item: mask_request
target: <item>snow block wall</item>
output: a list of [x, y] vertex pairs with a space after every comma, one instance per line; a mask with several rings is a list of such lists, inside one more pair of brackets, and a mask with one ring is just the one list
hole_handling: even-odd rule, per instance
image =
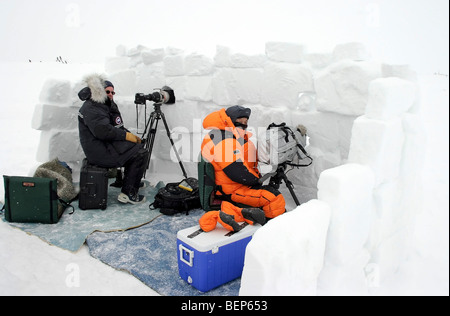
[[[135, 107], [134, 93], [152, 93], [154, 89], [167, 85], [174, 89], [177, 99], [176, 104], [162, 106], [175, 142], [189, 176], [197, 177], [197, 163], [204, 132], [201, 121], [212, 111], [238, 104], [252, 108], [249, 130], [254, 134], [253, 141], [257, 143], [257, 135], [271, 124], [284, 122], [294, 127], [301, 123], [307, 127], [310, 138], [309, 153], [315, 158], [312, 166], [288, 173], [302, 202], [312, 200], [293, 211], [291, 216], [302, 227], [308, 223], [318, 230], [289, 228], [296, 238], [279, 227], [291, 227], [292, 223], [283, 216], [262, 227], [248, 248], [247, 260], [242, 281], [242, 294], [250, 295], [281, 294], [313, 294], [366, 293], [396, 270], [404, 258], [414, 213], [420, 204], [416, 191], [420, 190], [421, 128], [417, 114], [419, 106], [415, 74], [407, 65], [388, 65], [370, 60], [370, 55], [360, 43], [339, 44], [331, 53], [308, 53], [303, 44], [268, 42], [264, 54], [248, 55], [232, 52], [228, 47], [218, 46], [214, 58], [173, 48], [150, 49], [140, 46], [130, 49], [119, 45], [114, 57], [107, 58], [105, 63], [106, 77], [115, 84], [116, 100], [127, 128], [139, 135], [143, 132], [146, 118], [153, 110], [152, 102]], [[82, 104], [76, 93], [84, 86], [79, 82], [49, 79], [44, 86], [32, 120], [33, 128], [42, 131], [37, 157], [41, 163], [57, 157], [74, 168], [76, 180], [84, 154], [78, 140], [77, 113]], [[158, 174], [182, 174], [161, 121], [157, 134], [149, 171], [150, 179], [157, 181]], [[277, 236], [277, 243], [264, 250], [265, 235]], [[289, 287], [278, 286], [277, 278], [290, 279]], [[294, 208], [289, 192], [284, 192], [290, 210]], [[280, 251], [285, 253], [282, 261], [274, 258]], [[279, 274], [285, 268], [292, 272], [291, 276]]]

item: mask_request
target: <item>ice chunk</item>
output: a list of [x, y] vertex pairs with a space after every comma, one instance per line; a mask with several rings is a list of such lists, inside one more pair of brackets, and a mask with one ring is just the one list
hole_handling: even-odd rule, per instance
[[402, 152], [405, 138], [401, 119], [385, 121], [370, 119], [365, 116], [361, 116], [355, 120], [352, 132], [352, 137], [348, 161], [349, 162], [357, 163], [371, 167], [376, 176], [376, 183], [378, 184], [395, 179], [399, 176], [400, 168], [400, 164], [402, 157]]
[[316, 101], [316, 107], [318, 111], [340, 113], [340, 114], [358, 116], [364, 114], [368, 100], [369, 88], [369, 83], [373, 80], [381, 77], [380, 65], [376, 63], [366, 62], [358, 62], [346, 60], [334, 64], [323, 70], [318, 72], [314, 82], [317, 96]]
[[325, 244], [330, 217], [330, 208], [327, 203], [316, 200], [311, 200], [294, 210], [274, 219], [257, 231], [248, 245], [246, 251], [245, 265], [241, 281], [240, 295], [247, 296], [286, 295], [290, 296], [303, 295], [316, 295], [317, 279], [322, 268], [324, 258]]
[[266, 106], [275, 107], [285, 106], [291, 109], [297, 109], [299, 98], [299, 94], [302, 92], [314, 91], [312, 72], [306, 67], [302, 65], [288, 64], [269, 62], [264, 69], [264, 73], [262, 86], [261, 103]]
[[154, 63], [150, 65], [140, 64], [136, 69], [136, 89], [135, 93], [140, 92], [138, 93], [143, 93], [148, 94], [154, 92], [154, 89], [158, 89], [162, 88], [165, 84], [165, 77], [163, 71], [163, 63]]
[[203, 76], [210, 75], [213, 71], [213, 61], [209, 58], [203, 55], [202, 55], [194, 53], [185, 57], [185, 62], [184, 60], [185, 65], [186, 75], [191, 76]]
[[292, 63], [300, 63], [303, 61], [305, 50], [305, 46], [300, 44], [293, 43], [275, 42], [267, 42], [265, 48], [267, 57], [271, 60], [274, 61]]
[[134, 96], [136, 92], [136, 71], [131, 69], [127, 70], [120, 71], [110, 75], [108, 79], [114, 84], [116, 93], [122, 96]]
[[78, 108], [74, 107], [61, 107], [53, 105], [42, 104], [38, 104], [35, 108], [32, 120], [32, 128], [40, 131], [55, 129], [72, 129], [77, 128], [78, 124]]
[[40, 102], [44, 104], [55, 105], [63, 105], [69, 106], [70, 102], [70, 98], [72, 90], [71, 89], [71, 82], [67, 80], [55, 79], [48, 79], [44, 84], [39, 97]]
[[346, 264], [363, 249], [364, 245], [368, 239], [372, 222], [373, 208], [373, 191], [375, 178], [373, 172], [369, 167], [356, 164], [346, 164], [341, 166], [323, 171], [318, 182], [318, 199], [329, 204], [332, 212], [327, 243], [326, 260], [339, 265]]
[[218, 45], [217, 47], [216, 45], [216, 54], [214, 58], [214, 62], [216, 67], [230, 67], [231, 49], [227, 47]]
[[216, 72], [213, 78], [213, 99], [216, 104], [225, 105], [231, 105], [245, 103], [259, 103], [260, 101], [261, 90], [263, 78], [263, 69], [242, 69], [220, 68]]
[[371, 81], [369, 88], [369, 98], [366, 110], [366, 116], [369, 118], [383, 120], [387, 120], [400, 117], [402, 115], [410, 109], [416, 99], [416, 85], [412, 82], [397, 78], [392, 77], [390, 78], [381, 78]]
[[164, 66], [164, 74], [167, 76], [181, 76], [185, 74], [185, 70], [184, 59], [183, 55], [179, 54], [177, 55], [171, 55], [165, 56], [163, 60]]
[[67, 131], [49, 130], [51, 131], [42, 131], [37, 153], [36, 160], [40, 162], [47, 162], [56, 158], [58, 158], [62, 161], [69, 162], [81, 161], [85, 156], [79, 140], [78, 129]]
[[262, 68], [266, 62], [267, 58], [265, 55], [249, 55], [237, 53], [236, 54], [232, 54], [230, 57], [230, 66], [234, 68]]
[[338, 61], [346, 59], [357, 61], [364, 61], [369, 60], [370, 57], [368, 52], [365, 47], [362, 43], [354, 42], [348, 43], [340, 44], [336, 46], [333, 52], [333, 57], [334, 61]]
[[130, 67], [130, 61], [128, 57], [110, 57], [105, 59], [105, 71], [110, 74], [113, 73], [126, 70]]
[[191, 76], [186, 78], [185, 93], [185, 99], [191, 100], [202, 101], [212, 101], [212, 76]]
[[142, 60], [145, 65], [149, 65], [154, 63], [158, 63], [162, 62], [165, 55], [165, 50], [161, 48], [162, 49], [154, 49], [146, 51], [143, 51], [141, 55], [142, 56]]

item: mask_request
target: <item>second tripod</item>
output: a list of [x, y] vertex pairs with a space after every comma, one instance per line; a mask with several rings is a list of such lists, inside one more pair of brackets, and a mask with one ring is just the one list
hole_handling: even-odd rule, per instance
[[143, 140], [144, 146], [149, 152], [147, 164], [147, 168], [149, 167], [153, 148], [156, 137], [157, 130], [159, 121], [162, 119], [165, 127], [166, 132], [172, 147], [175, 153], [182, 171], [184, 177], [188, 178], [187, 174], [183, 165], [180, 157], [174, 143], [173, 139], [171, 138], [171, 134], [164, 114], [161, 110], [162, 103], [154, 103], [154, 111], [150, 115], [145, 127], [143, 134]]

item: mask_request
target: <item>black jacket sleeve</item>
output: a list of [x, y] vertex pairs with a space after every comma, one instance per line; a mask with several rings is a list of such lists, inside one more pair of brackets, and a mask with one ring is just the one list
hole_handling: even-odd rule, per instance
[[223, 170], [228, 177], [233, 181], [241, 184], [249, 186], [253, 186], [259, 184], [259, 178], [258, 178], [251, 173], [249, 171], [241, 160], [237, 160], [225, 168]]

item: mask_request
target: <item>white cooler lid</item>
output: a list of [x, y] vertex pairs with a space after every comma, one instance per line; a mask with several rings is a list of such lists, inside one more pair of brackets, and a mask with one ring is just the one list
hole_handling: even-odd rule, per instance
[[190, 238], [188, 237], [201, 230], [199, 225], [182, 230], [178, 232], [177, 237], [180, 241], [190, 246], [198, 251], [202, 252], [206, 252], [212, 250], [213, 248], [220, 247], [227, 245], [236, 241], [244, 239], [253, 235], [253, 234], [262, 226], [258, 224], [254, 225], [248, 225], [240, 231], [236, 233], [232, 233], [226, 229], [218, 222], [216, 229], [210, 232], [202, 232], [198, 234], [194, 237]]

